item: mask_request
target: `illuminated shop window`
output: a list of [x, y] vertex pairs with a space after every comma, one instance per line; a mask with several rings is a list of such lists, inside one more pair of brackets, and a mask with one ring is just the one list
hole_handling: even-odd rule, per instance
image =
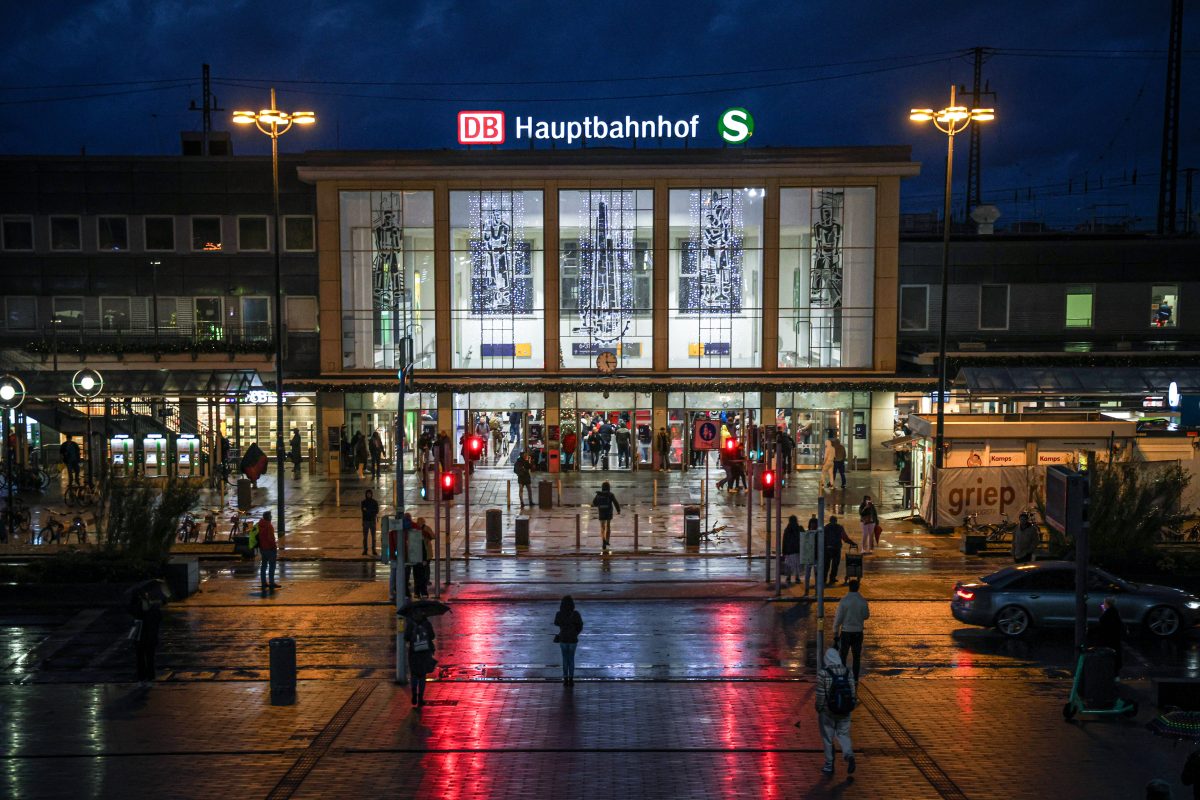
[[1178, 285], [1158, 285], [1152, 287], [1151, 304], [1151, 326], [1161, 328], [1174, 328], [1178, 323], [1178, 313], [1179, 289]]
[[1094, 296], [1094, 286], [1088, 285], [1084, 286], [1070, 286], [1066, 291], [1065, 314], [1065, 328], [1091, 328], [1093, 324]]

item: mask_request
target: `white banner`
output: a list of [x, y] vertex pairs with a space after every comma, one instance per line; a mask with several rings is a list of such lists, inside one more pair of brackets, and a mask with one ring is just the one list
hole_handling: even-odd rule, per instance
[[1022, 509], [1033, 503], [1040, 487], [1032, 477], [1034, 471], [1023, 467], [974, 467], [970, 468], [944, 468], [939, 472], [938, 491], [938, 527], [960, 525], [968, 514], [977, 513], [979, 523], [999, 523], [1005, 515], [1013, 521]]

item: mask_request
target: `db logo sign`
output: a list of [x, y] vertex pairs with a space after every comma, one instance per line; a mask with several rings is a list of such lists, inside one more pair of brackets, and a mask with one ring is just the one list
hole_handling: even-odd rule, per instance
[[460, 111], [458, 115], [458, 142], [465, 145], [484, 144], [503, 144], [505, 140], [504, 111]]

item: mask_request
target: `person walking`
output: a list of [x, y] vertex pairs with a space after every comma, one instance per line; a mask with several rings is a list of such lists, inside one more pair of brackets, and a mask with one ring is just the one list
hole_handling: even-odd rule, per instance
[[428, 595], [427, 548], [423, 519], [418, 523], [413, 521], [410, 516], [406, 519], [403, 532], [405, 545], [406, 587], [410, 585], [409, 581], [411, 577], [411, 590], [406, 590], [409, 597], [423, 597]]
[[645, 465], [649, 466], [651, 463], [651, 447], [652, 441], [651, 428], [649, 424], [639, 424], [637, 427], [637, 440], [639, 455], [639, 465]]
[[781, 427], [777, 435], [777, 439], [781, 446], [780, 451], [782, 458], [782, 462], [780, 474], [783, 485], [788, 485], [792, 470], [795, 443], [791, 436], [787, 431], [786, 427]]
[[352, 440], [352, 449], [357, 476], [360, 480], [365, 477], [364, 472], [365, 468], [368, 463], [370, 455], [367, 440], [361, 432], [356, 432]]
[[257, 525], [257, 538], [260, 555], [260, 575], [261, 589], [264, 594], [281, 586], [275, 582], [275, 576], [277, 557], [277, 543], [270, 510], [265, 511]]
[[606, 550], [610, 548], [611, 522], [613, 518], [613, 512], [620, 513], [620, 506], [608, 482], [603, 482], [600, 490], [593, 499], [591, 505], [597, 509], [602, 539], [602, 549]]
[[834, 469], [835, 451], [832, 438], [825, 441], [821, 474], [821, 483], [827, 488], [833, 488], [833, 475]]
[[824, 557], [826, 564], [827, 575], [826, 584], [833, 585], [837, 583], [837, 574], [840, 563], [843, 542], [853, 548], [857, 546], [847, 534], [843, 526], [838, 523], [836, 516], [831, 516], [829, 522], [825, 527], [824, 548]]
[[854, 679], [842, 662], [837, 649], [830, 648], [825, 653], [824, 666], [818, 673], [816, 692], [816, 707], [824, 753], [824, 764], [821, 771], [828, 776], [834, 774], [834, 740], [838, 743], [847, 766], [847, 773], [853, 774], [857, 768], [851, 740], [851, 711], [858, 704]]
[[380, 508], [378, 501], [374, 499], [373, 490], [367, 489], [360, 505], [362, 517], [362, 555], [368, 555], [368, 541], [369, 541], [371, 554], [378, 555], [377, 540], [377, 520]]
[[151, 592], [148, 584], [138, 589], [131, 598], [130, 612], [136, 621], [134, 634], [137, 678], [144, 687], [155, 680], [156, 675], [155, 658], [162, 618], [162, 603], [156, 592]]
[[575, 670], [575, 654], [578, 642], [578, 637], [583, 628], [583, 620], [576, 608], [572, 597], [568, 595], [562, 598], [559, 609], [554, 620], [554, 625], [559, 628], [559, 632], [553, 639], [559, 644], [562, 656], [563, 686], [573, 686]]
[[79, 445], [73, 439], [72, 434], [67, 434], [59, 449], [60, 457], [68, 476], [68, 485], [74, 485], [80, 482], [81, 451]]
[[854, 680], [858, 682], [861, 671], [861, 658], [865, 621], [870, 616], [869, 605], [859, 592], [860, 581], [851, 578], [848, 582], [848, 591], [838, 604], [834, 622], [834, 632], [835, 640], [838, 644], [839, 655], [843, 664], [847, 663], [847, 655], [852, 653], [854, 659], [853, 666]]
[[632, 437], [630, 431], [622, 422], [614, 434], [616, 439], [618, 458], [618, 467], [623, 468], [630, 468], [631, 442]]
[[421, 533], [424, 546], [421, 562], [413, 565], [412, 575], [413, 579], [413, 591], [416, 596], [426, 599], [429, 595], [428, 585], [430, 574], [430, 562], [433, 558], [435, 533], [424, 518], [417, 518], [413, 524], [413, 530]]
[[840, 473], [840, 485], [842, 489], [846, 489], [846, 470], [847, 450], [839, 438], [832, 439], [834, 452], [833, 475], [835, 481]]
[[1033, 560], [1039, 542], [1040, 532], [1037, 526], [1032, 523], [1028, 514], [1023, 511], [1019, 516], [1019, 524], [1013, 535], [1012, 552], [1014, 563], [1026, 563]]
[[384, 446], [380, 432], [377, 430], [372, 432], [369, 442], [369, 455], [371, 463], [372, 477], [378, 479], [381, 475], [381, 464], [384, 451]]
[[586, 443], [589, 457], [592, 469], [595, 469], [602, 449], [601, 438], [597, 429], [593, 428], [586, 438]]
[[665, 426], [661, 426], [655, 437], [655, 449], [658, 455], [658, 470], [664, 472], [668, 469], [670, 462], [670, 450], [671, 440]]
[[525, 497], [528, 493], [530, 509], [534, 506], [532, 491], [532, 465], [528, 451], [523, 451], [518, 458], [514, 465], [514, 471], [518, 480], [518, 494], [521, 508], [525, 508]]
[[289, 443], [289, 458], [293, 464], [293, 477], [298, 480], [301, 476], [301, 457], [302, 441], [300, 433], [297, 428], [293, 428], [291, 437]]
[[800, 558], [800, 549], [802, 529], [796, 515], [791, 515], [783, 534], [781, 551], [783, 559], [783, 571], [787, 577], [786, 583], [790, 586], [794, 580], [798, 583], [801, 569]]
[[869, 495], [864, 495], [863, 500], [858, 509], [861, 526], [861, 551], [864, 555], [873, 553], [875, 541], [875, 529], [879, 522], [878, 513]]
[[435, 649], [434, 644], [435, 634], [432, 625], [422, 610], [413, 610], [405, 627], [404, 637], [407, 647], [408, 663], [413, 707], [423, 707], [427, 677], [437, 664], [434, 658]]
[[1115, 655], [1115, 675], [1119, 677], [1123, 664], [1123, 648], [1122, 643], [1125, 632], [1125, 626], [1115, 605], [1116, 601], [1113, 596], [1104, 597], [1101, 606], [1102, 611], [1099, 617], [1094, 639], [1096, 646], [1111, 648]]

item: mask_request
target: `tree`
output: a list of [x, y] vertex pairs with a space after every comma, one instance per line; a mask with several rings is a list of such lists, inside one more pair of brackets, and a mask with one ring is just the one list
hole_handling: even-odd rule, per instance
[[172, 479], [163, 484], [144, 479], [130, 479], [119, 481], [108, 481], [101, 504], [105, 509], [103, 543], [106, 550], [123, 552], [129, 558], [157, 564], [165, 562], [177, 535], [180, 519], [199, 499], [199, 487], [184, 480]]
[[1118, 570], [1149, 566], [1154, 561], [1155, 547], [1164, 528], [1177, 526], [1187, 515], [1179, 505], [1182, 494], [1191, 477], [1177, 462], [1155, 463], [1101, 463], [1094, 466], [1089, 493], [1088, 524], [1091, 560], [1096, 564]]

